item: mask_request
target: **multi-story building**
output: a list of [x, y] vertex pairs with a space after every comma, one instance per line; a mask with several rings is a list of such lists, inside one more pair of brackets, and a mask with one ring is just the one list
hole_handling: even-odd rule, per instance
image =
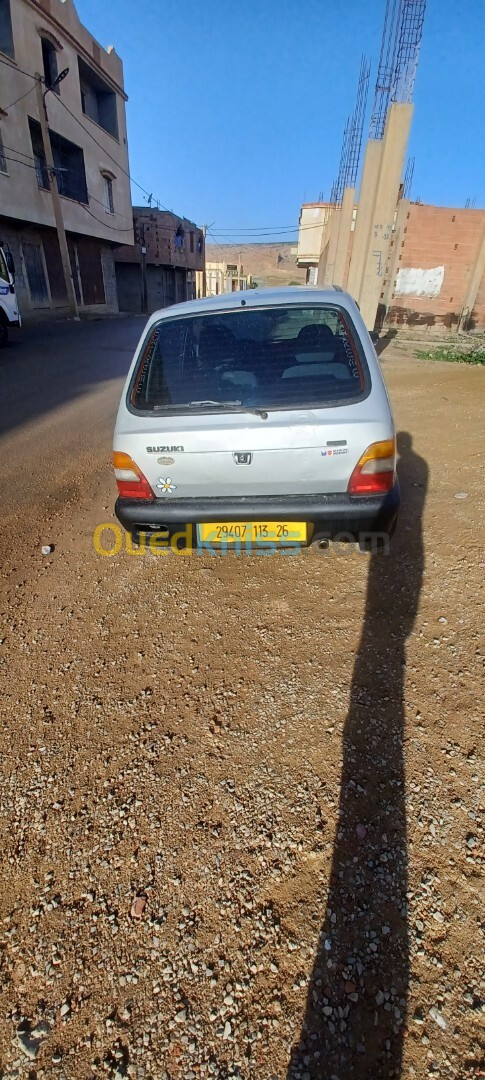
[[135, 246], [119, 247], [115, 253], [116, 272], [119, 306], [121, 311], [149, 313], [175, 303], [193, 299], [196, 294], [196, 274], [202, 274], [205, 264], [205, 243], [203, 230], [188, 219], [179, 217], [171, 212], [148, 207], [133, 207]]
[[[250, 274], [245, 274], [243, 265], [240, 261], [233, 263], [224, 261], [210, 261], [206, 263], [206, 292], [208, 296], [245, 290], [252, 287], [252, 278]], [[198, 281], [198, 295], [203, 295], [202, 282]]]
[[54, 216], [50, 174], [46, 164], [41, 133], [36, 74], [42, 77], [55, 168], [76, 296], [81, 311], [109, 312], [118, 310], [113, 252], [117, 245], [133, 243], [133, 231], [122, 63], [112, 46], [105, 52], [79, 20], [73, 0], [0, 0], [0, 238], [9, 244], [16, 266], [16, 288], [23, 319], [31, 319], [53, 309], [60, 314], [67, 312], [67, 295]]

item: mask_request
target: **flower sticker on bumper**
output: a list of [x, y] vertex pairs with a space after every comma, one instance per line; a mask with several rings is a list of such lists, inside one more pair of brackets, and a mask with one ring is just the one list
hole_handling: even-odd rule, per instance
[[164, 494], [170, 494], [176, 489], [176, 485], [172, 483], [172, 479], [169, 477], [165, 478], [167, 479], [159, 478], [158, 482], [156, 486]]

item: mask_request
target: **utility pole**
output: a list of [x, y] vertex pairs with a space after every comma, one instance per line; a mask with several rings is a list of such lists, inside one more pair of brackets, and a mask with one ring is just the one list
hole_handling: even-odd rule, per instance
[[146, 258], [147, 250], [145, 240], [145, 226], [141, 225], [141, 277], [142, 299], [142, 313], [147, 315], [148, 307], [147, 269]]
[[69, 312], [70, 316], [75, 319], [79, 319], [78, 310], [67, 243], [57, 179], [57, 173], [54, 163], [49, 131], [48, 126], [48, 120], [42, 78], [39, 73], [36, 73], [36, 90], [39, 115], [45, 159], [49, 177], [53, 206], [67, 296]]
[[204, 240], [203, 250], [203, 254], [204, 264], [202, 274], [202, 296], [205, 297], [207, 296], [207, 290], [206, 267], [206, 240], [207, 226], [202, 224], [202, 232]]

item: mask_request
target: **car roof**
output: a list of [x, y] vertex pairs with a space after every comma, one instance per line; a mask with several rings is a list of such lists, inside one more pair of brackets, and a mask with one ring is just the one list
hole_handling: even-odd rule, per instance
[[155, 312], [150, 316], [150, 322], [158, 321], [161, 317], [204, 314], [204, 312], [238, 310], [247, 308], [294, 304], [333, 304], [337, 303], [348, 308], [353, 302], [350, 295], [335, 287], [319, 289], [314, 286], [289, 286], [287, 287], [250, 289], [179, 303]]

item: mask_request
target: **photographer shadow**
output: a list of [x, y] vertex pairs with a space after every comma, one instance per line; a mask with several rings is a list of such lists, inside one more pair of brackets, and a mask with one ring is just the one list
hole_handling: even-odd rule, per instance
[[338, 822], [325, 912], [310, 982], [301, 1034], [292, 1052], [286, 1080], [302, 1077], [323, 1080], [387, 1080], [400, 1077], [409, 974], [409, 951], [407, 917], [407, 862], [403, 739], [406, 641], [413, 630], [422, 586], [424, 565], [422, 516], [428, 481], [427, 463], [413, 451], [409, 433], [398, 435], [399, 472], [402, 495], [401, 520], [388, 555], [373, 555], [370, 561], [363, 626], [352, 678], [349, 709], [343, 731], [343, 755]]

